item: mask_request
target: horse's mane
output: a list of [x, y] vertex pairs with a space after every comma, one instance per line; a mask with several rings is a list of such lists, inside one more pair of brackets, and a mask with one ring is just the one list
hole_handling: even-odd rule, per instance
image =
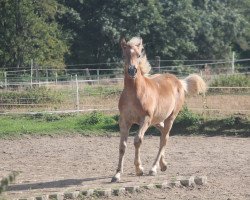
[[[141, 59], [140, 65], [139, 66], [141, 70], [143, 75], [145, 75], [149, 73], [151, 69], [151, 66], [148, 60], [147, 59], [146, 53], [144, 52], [141, 57], [140, 59]], [[132, 45], [137, 45], [135, 46], [141, 45], [143, 46], [142, 41], [143, 40], [139, 37], [133, 37], [133, 38], [129, 40], [127, 44]], [[143, 48], [145, 47], [141, 47]]]

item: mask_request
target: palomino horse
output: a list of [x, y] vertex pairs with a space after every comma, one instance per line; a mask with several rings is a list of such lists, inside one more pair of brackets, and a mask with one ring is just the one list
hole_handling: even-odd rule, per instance
[[142, 39], [138, 37], [134, 37], [127, 43], [125, 39], [121, 40], [121, 46], [125, 62], [125, 67], [124, 88], [120, 97], [119, 104], [120, 117], [119, 121], [120, 131], [119, 161], [116, 173], [110, 182], [119, 182], [123, 171], [124, 154], [126, 149], [129, 130], [133, 124], [139, 124], [139, 130], [134, 139], [135, 153], [134, 166], [135, 164], [136, 175], [140, 176], [143, 175], [143, 169], [140, 157], [140, 147], [145, 133], [149, 126], [154, 126], [161, 131], [160, 142], [160, 147], [157, 156], [149, 173], [151, 175], [156, 175], [158, 164], [160, 167], [161, 171], [165, 171], [167, 168], [164, 156], [165, 147], [169, 137], [169, 133], [173, 123], [177, 115], [183, 106], [185, 97], [185, 92], [188, 94], [193, 94], [204, 93], [206, 89], [206, 85], [202, 78], [196, 74], [190, 75], [183, 80], [179, 80], [176, 76], [169, 74], [158, 74], [150, 76], [146, 74], [150, 71], [150, 66], [147, 60], [144, 48], [142, 43]]

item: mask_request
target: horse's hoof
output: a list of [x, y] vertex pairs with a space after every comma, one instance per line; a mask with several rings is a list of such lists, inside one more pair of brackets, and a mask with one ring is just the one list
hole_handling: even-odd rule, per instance
[[138, 176], [143, 176], [144, 172], [142, 171], [138, 172], [135, 174]]
[[167, 166], [166, 165], [162, 165], [164, 166], [161, 166], [161, 170], [162, 172], [167, 170]]
[[120, 176], [121, 175], [117, 174], [116, 175], [112, 177], [111, 182], [114, 183], [120, 182]]
[[140, 169], [136, 170], [136, 175], [139, 176], [143, 176], [144, 172], [143, 173], [143, 168], [141, 167]]
[[150, 170], [149, 173], [149, 175], [154, 176], [158, 175], [157, 174], [157, 172], [153, 170]]

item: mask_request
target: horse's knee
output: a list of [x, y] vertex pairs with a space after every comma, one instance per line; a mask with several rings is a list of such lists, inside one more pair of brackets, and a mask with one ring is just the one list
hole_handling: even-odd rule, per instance
[[138, 136], [137, 135], [134, 139], [134, 145], [135, 147], [139, 147], [140, 146], [142, 142], [142, 138]]
[[123, 141], [120, 145], [119, 149], [119, 153], [122, 154], [124, 154], [127, 146], [128, 145], [124, 142]]

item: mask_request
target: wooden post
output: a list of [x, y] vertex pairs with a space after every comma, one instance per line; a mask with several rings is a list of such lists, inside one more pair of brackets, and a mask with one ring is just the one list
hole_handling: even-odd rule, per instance
[[234, 67], [235, 59], [235, 52], [233, 50], [232, 55], [232, 74], [234, 74], [235, 70], [235, 65]]
[[46, 68], [46, 84], [48, 85], [49, 80], [48, 79], [48, 68]]
[[99, 72], [99, 69], [97, 69], [97, 74], [98, 84], [99, 86], [100, 82], [99, 79], [100, 81], [99, 74], [100, 76]]
[[56, 75], [55, 73], [56, 79], [55, 81], [57, 85], [57, 81], [58, 77], [57, 70], [56, 71]]
[[156, 66], [155, 66], [158, 70], [159, 73], [161, 71], [160, 66], [160, 56], [156, 56], [155, 59]]
[[31, 59], [31, 70], [30, 75], [31, 77], [30, 82], [32, 88], [33, 85], [33, 59]]
[[84, 69], [86, 70], [86, 75], [88, 80], [91, 80], [91, 77], [90, 72], [88, 68]]
[[39, 67], [36, 63], [35, 65], [36, 73], [36, 83], [38, 83], [39, 88], [40, 86], [40, 80]]
[[5, 88], [6, 90], [8, 85], [7, 82], [7, 72], [4, 72], [4, 76], [5, 84]]
[[78, 112], [79, 110], [79, 87], [78, 83], [77, 74], [75, 75], [76, 87], [76, 106]]

